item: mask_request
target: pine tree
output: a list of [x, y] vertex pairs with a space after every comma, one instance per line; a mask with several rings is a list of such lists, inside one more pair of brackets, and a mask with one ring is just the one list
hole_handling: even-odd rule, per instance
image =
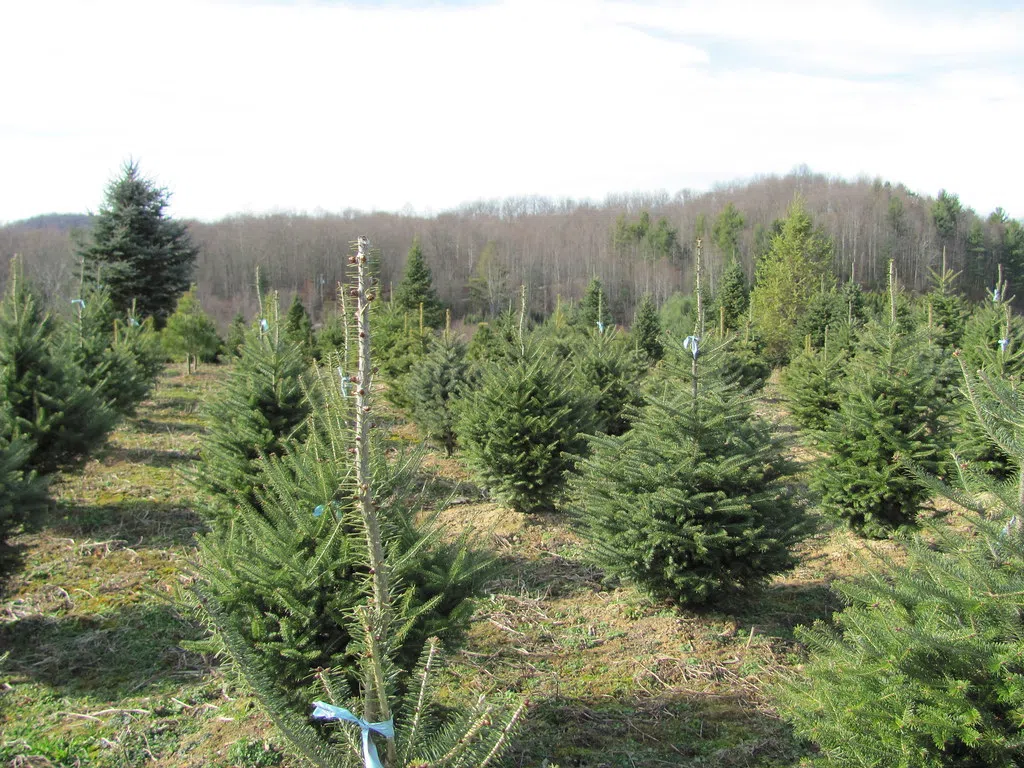
[[159, 328], [171, 313], [179, 297], [190, 285], [198, 250], [191, 240], [186, 225], [169, 217], [165, 211], [169, 201], [169, 193], [141, 175], [138, 163], [129, 160], [122, 168], [121, 176], [108, 185], [104, 200], [90, 234], [90, 242], [79, 252], [84, 261], [86, 279], [107, 286], [116, 311], [123, 314], [133, 307], [143, 317], [153, 315]]
[[[796, 632], [810, 651], [810, 661], [776, 687], [781, 712], [802, 737], [818, 742], [825, 763], [835, 766], [903, 766], [910, 768], [969, 766], [1008, 768], [1024, 763], [1020, 723], [1024, 715], [1024, 625], [1021, 620], [1021, 596], [1024, 592], [1024, 542], [1020, 522], [1024, 517], [1019, 475], [1008, 483], [995, 481], [966, 462], [956, 461], [955, 486], [946, 488], [912, 467], [920, 483], [964, 506], [954, 525], [931, 524], [926, 535], [910, 540], [905, 558], [873, 558], [867, 576], [838, 587], [847, 606], [829, 626], [820, 622]], [[962, 373], [979, 421], [1019, 469], [1024, 461], [1024, 399], [998, 375], [975, 375], [964, 366]]]
[[404, 275], [395, 292], [394, 303], [401, 313], [408, 312], [413, 313], [419, 322], [419, 315], [422, 306], [423, 326], [430, 328], [441, 328], [444, 321], [444, 306], [439, 299], [433, 286], [431, 272], [424, 259], [419, 239], [415, 237], [409, 251]]
[[162, 342], [168, 355], [172, 357], [184, 357], [186, 361], [186, 371], [189, 375], [197, 368], [200, 360], [209, 361], [214, 359], [221, 345], [214, 323], [203, 310], [195, 294], [196, 290], [194, 286], [179, 298], [175, 311], [168, 319], [162, 334]]
[[261, 323], [248, 330], [237, 361], [229, 371], [221, 388], [214, 393], [205, 409], [207, 429], [195, 478], [196, 485], [210, 496], [208, 520], [215, 529], [226, 529], [236, 517], [238, 506], [244, 503], [250, 508], [257, 508], [256, 495], [260, 481], [260, 458], [282, 455], [290, 442], [301, 439], [310, 405], [303, 391], [300, 378], [307, 366], [300, 350], [282, 330], [276, 298], [269, 301], [269, 320], [265, 329]]
[[749, 289], [747, 284], [746, 275], [741, 264], [736, 260], [732, 260], [723, 273], [718, 291], [715, 296], [712, 307], [712, 317], [720, 318], [724, 309], [724, 321], [725, 329], [729, 331], [741, 330], [746, 319], [749, 302]]
[[583, 459], [571, 485], [571, 493], [595, 559], [610, 574], [624, 576], [657, 597], [685, 604], [703, 604], [735, 589], [757, 583], [795, 564], [789, 548], [806, 533], [805, 517], [798, 502], [789, 494], [785, 480], [794, 471], [768, 424], [755, 416], [751, 399], [721, 376], [716, 361], [722, 350], [708, 354], [694, 345], [684, 350], [672, 339], [665, 374], [647, 388], [646, 403], [628, 432], [619, 437], [599, 436], [591, 439], [592, 456]]
[[664, 356], [664, 349], [660, 339], [661, 333], [660, 317], [651, 295], [645, 293], [637, 307], [631, 331], [631, 335], [638, 350], [642, 351], [650, 364], [657, 363]]
[[586, 449], [582, 434], [592, 430], [592, 404], [588, 394], [577, 387], [567, 364], [543, 354], [535, 342], [525, 339], [521, 346], [513, 345], [508, 351], [509, 357], [484, 365], [479, 386], [464, 402], [458, 423], [458, 431], [466, 460], [481, 482], [497, 498], [518, 511], [533, 513], [552, 509], [562, 493], [566, 473], [574, 465], [574, 458]]
[[25, 466], [43, 476], [72, 467], [100, 447], [115, 421], [115, 414], [83, 381], [82, 373], [71, 360], [59, 354], [57, 346], [58, 331], [53, 320], [39, 309], [35, 297], [27, 287], [17, 262], [13, 262], [6, 295], [0, 305], [0, 399], [10, 406], [10, 418], [3, 439], [9, 442], [20, 432], [33, 444]]
[[406, 387], [413, 404], [412, 411], [414, 420], [423, 432], [443, 445], [448, 456], [453, 454], [456, 443], [456, 406], [459, 400], [467, 395], [474, 383], [474, 376], [467, 358], [465, 342], [446, 331], [440, 338], [432, 340], [429, 352], [412, 367]]
[[927, 489], [892, 463], [896, 455], [904, 456], [931, 472], [939, 470], [940, 450], [944, 444], [943, 421], [949, 407], [943, 385], [948, 365], [940, 349], [924, 334], [901, 331], [896, 316], [896, 297], [893, 285], [889, 323], [870, 323], [859, 338], [859, 348], [849, 363], [838, 391], [839, 408], [827, 416], [825, 427], [814, 436], [825, 454], [812, 471], [812, 485], [821, 495], [824, 510], [847, 521], [852, 528], [863, 535], [877, 537], [891, 534], [895, 529], [916, 523], [918, 505], [928, 497]]
[[[365, 240], [361, 238], [353, 261], [357, 268], [358, 368], [349, 375], [345, 358], [336, 355], [314, 380], [309, 397], [315, 402], [306, 442], [283, 456], [265, 461], [265, 480], [257, 494], [258, 511], [243, 504], [231, 536], [209, 534], [200, 541], [199, 601], [207, 618], [274, 721], [297, 750], [320, 768], [379, 764], [389, 768], [435, 765], [439, 768], [466, 768], [491, 765], [505, 746], [522, 710], [479, 700], [467, 708], [436, 705], [438, 655], [437, 635], [457, 636], [473, 610], [467, 599], [488, 562], [475, 555], [465, 540], [446, 537], [412, 502], [416, 466], [402, 458], [392, 464], [370, 430], [372, 381]], [[310, 724], [312, 719], [346, 719], [366, 727], [361, 745], [358, 732]], [[375, 742], [370, 728], [384, 740]]]
[[308, 361], [312, 360], [313, 355], [314, 337], [312, 323], [299, 295], [296, 293], [286, 315], [285, 324], [285, 334], [289, 342], [299, 347], [303, 355]]

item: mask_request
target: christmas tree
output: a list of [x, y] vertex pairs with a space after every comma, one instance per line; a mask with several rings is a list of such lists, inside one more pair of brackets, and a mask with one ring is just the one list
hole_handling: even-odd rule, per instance
[[184, 357], [186, 362], [186, 373], [190, 374], [197, 368], [200, 361], [213, 361], [222, 345], [213, 322], [203, 310], [196, 295], [196, 286], [192, 286], [179, 300], [173, 314], [168, 318], [162, 333], [162, 342], [165, 350], [170, 357]]
[[52, 319], [41, 311], [15, 260], [12, 264], [6, 295], [0, 305], [0, 396], [11, 409], [3, 439], [11, 442], [16, 434], [23, 434], [33, 445], [25, 466], [44, 475], [73, 466], [101, 446], [116, 418], [112, 409], [85, 384], [82, 371], [57, 348], [58, 330]]
[[870, 322], [858, 339], [858, 348], [847, 365], [837, 393], [838, 408], [827, 415], [825, 426], [814, 437], [825, 454], [812, 470], [812, 487], [821, 494], [822, 507], [863, 535], [875, 537], [890, 535], [896, 528], [915, 524], [919, 506], [928, 496], [927, 489], [893, 463], [895, 455], [902, 455], [930, 472], [937, 472], [944, 443], [944, 419], [949, 407], [943, 384], [949, 364], [941, 350], [926, 333], [902, 331], [898, 318], [895, 278], [890, 274], [890, 316], [888, 322]]
[[575, 341], [572, 358], [578, 388], [592, 390], [594, 425], [595, 431], [613, 435], [620, 435], [629, 429], [633, 412], [642, 402], [640, 386], [646, 372], [646, 364], [628, 342], [614, 327], [602, 332], [594, 330]]
[[461, 408], [458, 430], [466, 461], [482, 483], [497, 498], [521, 512], [538, 512], [552, 509], [562, 493], [566, 473], [586, 447], [583, 434], [592, 430], [593, 405], [589, 392], [577, 387], [567, 362], [547, 356], [535, 341], [527, 337], [517, 344], [510, 345], [507, 358], [489, 363], [483, 367], [479, 386], [465, 401]]
[[738, 588], [758, 583], [795, 564], [789, 548], [806, 533], [806, 523], [801, 507], [785, 483], [793, 469], [769, 424], [755, 416], [751, 398], [722, 376], [720, 365], [721, 347], [707, 352], [693, 335], [682, 345], [671, 339], [665, 373], [647, 388], [645, 405], [633, 423], [632, 429], [620, 437], [599, 436], [592, 439], [592, 456], [583, 460], [571, 484], [572, 498], [595, 559], [609, 574], [626, 577], [654, 596], [685, 604], [702, 604]]
[[432, 276], [424, 258], [419, 239], [415, 238], [409, 250], [404, 274], [395, 291], [394, 304], [400, 313], [408, 312], [418, 318], [422, 312], [422, 325], [428, 328], [440, 328], [444, 320], [444, 306], [439, 299], [432, 284]]
[[412, 409], [414, 419], [422, 431], [443, 445], [448, 456], [453, 454], [456, 443], [456, 406], [459, 400], [467, 395], [472, 388], [475, 378], [467, 359], [465, 342], [446, 331], [440, 338], [432, 340], [430, 350], [412, 367], [406, 387], [413, 404]]
[[[798, 629], [798, 636], [809, 648], [810, 660], [776, 687], [782, 713], [800, 735], [819, 744], [824, 763], [836, 766], [905, 766], [909, 768], [936, 768], [944, 766], [1018, 766], [1024, 761], [1020, 724], [1024, 716], [1024, 630], [1021, 613], [1024, 590], [1024, 505], [1019, 474], [1010, 483], [998, 482], [958, 458], [954, 484], [946, 488], [911, 465], [918, 483], [959, 503], [964, 509], [952, 525], [935, 523], [908, 543], [906, 557], [873, 559], [868, 575], [838, 588], [848, 607], [835, 615], [833, 623]], [[965, 366], [962, 373], [977, 419], [1019, 470], [1024, 463], [1024, 400], [998, 375], [974, 374]]]
[[38, 476], [26, 466], [33, 449], [31, 442], [17, 434], [11, 423], [10, 407], [0, 403], [0, 575], [9, 569], [12, 559], [8, 544], [10, 537], [17, 532], [21, 524], [30, 519], [34, 512], [42, 507], [46, 498], [46, 480]]
[[307, 367], [302, 351], [284, 334], [275, 295], [267, 304], [265, 317], [245, 334], [239, 357], [229, 371], [223, 384], [212, 396], [205, 409], [208, 432], [203, 442], [201, 457], [194, 479], [198, 487], [210, 496], [207, 519], [215, 529], [227, 529], [234, 519], [238, 505], [244, 503], [256, 509], [261, 457], [281, 455], [290, 441], [301, 439], [310, 407], [299, 380]]
[[314, 337], [312, 323], [299, 295], [296, 293], [286, 315], [285, 324], [285, 334], [289, 342], [299, 347], [304, 357], [311, 362], [313, 357]]
[[[380, 766], [394, 768], [432, 765], [459, 768], [491, 765], [503, 749], [522, 710], [480, 700], [467, 707], [437, 707], [439, 645], [431, 636], [458, 634], [473, 608], [466, 600], [486, 564], [468, 548], [466, 538], [447, 537], [411, 503], [414, 465], [405, 460], [392, 463], [370, 432], [373, 418], [366, 243], [361, 238], [353, 261], [358, 269], [357, 306], [358, 369], [347, 373], [344, 358], [336, 356], [314, 379], [310, 397], [318, 405], [311, 414], [308, 439], [294, 450], [265, 462], [266, 479], [257, 493], [258, 510], [243, 503], [231, 537], [210, 533], [200, 543], [199, 601], [243, 675], [294, 748], [317, 766]], [[339, 728], [309, 722], [340, 719], [361, 726], [362, 737], [342, 723]]]
[[664, 350], [661, 341], [661, 331], [660, 316], [649, 293], [645, 294], [638, 305], [631, 331], [631, 336], [637, 348], [646, 356], [649, 363], [653, 364], [658, 362], [664, 356]]

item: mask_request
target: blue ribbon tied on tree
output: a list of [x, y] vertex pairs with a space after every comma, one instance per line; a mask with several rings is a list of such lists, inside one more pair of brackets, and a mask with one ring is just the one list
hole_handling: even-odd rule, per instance
[[394, 726], [391, 718], [384, 722], [370, 723], [355, 715], [348, 710], [315, 700], [312, 718], [327, 720], [341, 720], [360, 726], [362, 733], [362, 743], [364, 764], [365, 768], [383, 768], [376, 747], [371, 738], [371, 731], [389, 739], [394, 739]]
[[699, 338], [695, 335], [690, 335], [684, 340], [683, 345], [684, 349], [692, 351], [693, 358], [696, 360], [698, 356], [698, 350]]
[[1009, 338], [1003, 338], [998, 341], [1001, 352], [1006, 352], [1007, 348], [1009, 344]]

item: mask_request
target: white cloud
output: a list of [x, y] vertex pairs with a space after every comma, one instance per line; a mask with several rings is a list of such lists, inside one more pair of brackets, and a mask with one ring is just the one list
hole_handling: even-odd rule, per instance
[[442, 209], [475, 198], [525, 194], [603, 198], [609, 192], [690, 187], [808, 164], [815, 170], [846, 175], [877, 174], [932, 194], [944, 186], [983, 212], [997, 205], [1024, 217], [1021, 156], [1013, 150], [1024, 111], [1020, 57], [1024, 20], [1018, 12], [961, 16], [895, 13], [880, 5], [771, 2], [606, 3], [600, 0], [512, 1], [477, 6], [409, 8], [263, 3], [40, 0], [3, 10], [0, 24], [10, 31], [0, 64], [8, 76], [0, 122], [0, 221], [47, 211], [96, 208], [105, 183], [129, 155], [174, 192], [175, 214], [211, 218], [240, 210], [378, 208]]

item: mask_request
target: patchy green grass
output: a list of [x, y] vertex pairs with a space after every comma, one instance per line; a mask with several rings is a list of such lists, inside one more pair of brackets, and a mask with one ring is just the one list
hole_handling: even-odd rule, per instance
[[[175, 597], [188, 581], [185, 565], [200, 527], [187, 477], [202, 439], [200, 404], [221, 371], [206, 367], [191, 378], [169, 370], [153, 397], [115, 432], [106, 448], [82, 469], [54, 486], [55, 502], [37, 528], [19, 537], [25, 563], [6, 583], [0, 605], [0, 649], [10, 653], [0, 668], [0, 766], [298, 766], [281, 751], [282, 739], [217, 660], [184, 649], [205, 634], [179, 607]], [[423, 470], [435, 478], [423, 491], [445, 522], [474, 525], [503, 567], [479, 608], [465, 646], [451, 656], [449, 688], [453, 697], [513, 689], [530, 699], [529, 715], [506, 760], [509, 766], [796, 766], [807, 753], [773, 712], [762, 691], [763, 684], [801, 659], [792, 629], [835, 610], [829, 582], [859, 568], [855, 542], [842, 530], [826, 527], [802, 546], [799, 568], [757, 591], [702, 612], [680, 611], [647, 598], [628, 585], [610, 583], [584, 559], [583, 545], [564, 517], [520, 515], [484, 499], [455, 460], [429, 453]], [[395, 430], [396, 441], [417, 443], [416, 432], [406, 425]]]

